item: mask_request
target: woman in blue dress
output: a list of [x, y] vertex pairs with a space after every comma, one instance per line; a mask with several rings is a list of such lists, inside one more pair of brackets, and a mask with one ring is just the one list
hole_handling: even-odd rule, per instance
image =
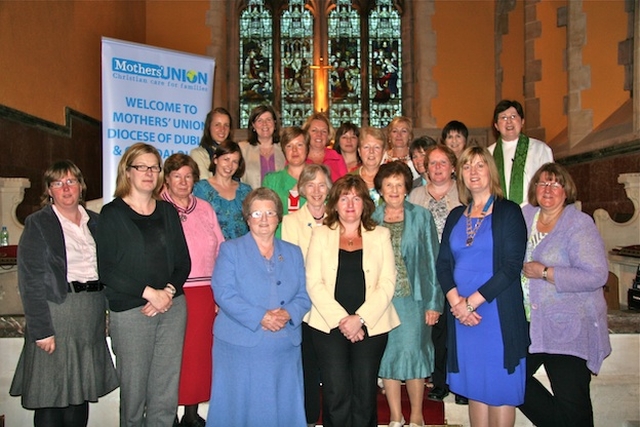
[[520, 282], [520, 275], [526, 247], [526, 226], [519, 206], [503, 198], [495, 162], [487, 150], [480, 147], [469, 147], [461, 154], [457, 169], [459, 195], [463, 205], [453, 209], [445, 224], [437, 266], [438, 278], [447, 300], [448, 316], [448, 383], [452, 392], [468, 397], [471, 425], [513, 426], [515, 422], [515, 406], [524, 403], [525, 359], [529, 341]]
[[423, 426], [423, 400], [425, 388], [425, 378], [430, 376], [434, 369], [434, 349], [431, 338], [431, 328], [438, 320], [443, 309], [443, 295], [436, 278], [435, 263], [439, 245], [436, 226], [430, 212], [421, 206], [414, 205], [406, 201], [406, 195], [412, 189], [413, 179], [410, 168], [402, 160], [383, 164], [374, 178], [375, 187], [384, 201], [376, 210], [372, 218], [390, 231], [397, 273], [392, 302], [401, 320], [400, 326], [390, 331], [378, 374], [382, 378], [390, 411], [389, 427], [402, 427], [405, 423], [401, 403], [401, 381], [405, 382], [411, 408], [409, 427]]
[[199, 181], [194, 186], [192, 195], [210, 202], [215, 212], [225, 240], [229, 240], [245, 235], [248, 231], [247, 224], [242, 214], [242, 203], [251, 190], [250, 186], [239, 181], [245, 170], [245, 163], [239, 145], [231, 140], [219, 145], [216, 149], [209, 170], [214, 174], [210, 178]]

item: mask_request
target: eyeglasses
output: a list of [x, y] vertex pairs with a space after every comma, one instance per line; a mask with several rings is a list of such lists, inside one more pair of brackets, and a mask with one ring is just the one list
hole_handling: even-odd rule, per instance
[[59, 189], [64, 187], [65, 185], [71, 187], [69, 186], [74, 186], [78, 184], [79, 183], [78, 179], [72, 178], [68, 178], [70, 179], [63, 180], [53, 181], [49, 184], [50, 188], [52, 188]]
[[543, 190], [548, 188], [554, 191], [564, 187], [563, 186], [563, 185], [555, 181], [547, 181], [543, 182], [537, 182], [535, 185], [539, 188], [543, 189]]
[[499, 120], [504, 121], [515, 120], [520, 117], [518, 114], [513, 114], [509, 115], [503, 115], [498, 117]]
[[269, 210], [265, 211], [256, 210], [258, 211], [254, 211], [249, 214], [252, 218], [257, 219], [258, 219], [262, 218], [264, 214], [265, 216], [266, 214], [267, 218], [272, 218], [276, 216], [277, 212]]
[[128, 167], [134, 169], [139, 172], [148, 172], [150, 171], [154, 173], [158, 173], [163, 169], [158, 165], [149, 166], [143, 165], [129, 165]]

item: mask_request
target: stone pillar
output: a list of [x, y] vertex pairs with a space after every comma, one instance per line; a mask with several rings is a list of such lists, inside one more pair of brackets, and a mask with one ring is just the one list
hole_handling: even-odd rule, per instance
[[524, 87], [525, 133], [529, 136], [545, 140], [545, 129], [541, 126], [540, 115], [540, 99], [536, 95], [536, 83], [542, 79], [542, 63], [540, 59], [536, 59], [535, 52], [535, 41], [541, 36], [542, 30], [541, 21], [537, 20], [537, 5], [540, 0], [526, 0], [524, 8], [525, 26], [525, 64]]
[[516, 6], [515, 0], [497, 0], [495, 4], [494, 42], [495, 54], [494, 60], [495, 74], [495, 104], [496, 104], [503, 99], [502, 92], [502, 86], [504, 79], [504, 70], [501, 63], [501, 57], [503, 49], [503, 36], [509, 33], [509, 14]]
[[[414, 128], [436, 128], [436, 119], [432, 113], [431, 103], [438, 93], [437, 84], [433, 77], [433, 69], [437, 60], [436, 56], [437, 38], [432, 26], [432, 18], [435, 12], [434, 0], [421, 0], [404, 3], [413, 8], [411, 19], [411, 27], [408, 31], [412, 31], [411, 46], [413, 64], [404, 64], [405, 79], [413, 79], [413, 93], [404, 92], [403, 96], [413, 97], [413, 109]], [[413, 69], [413, 75], [408, 73]]]
[[568, 12], [567, 29], [567, 53], [568, 95], [567, 107], [568, 123], [568, 139], [570, 147], [574, 147], [593, 130], [593, 111], [583, 109], [581, 105], [581, 92], [591, 86], [591, 74], [589, 66], [583, 65], [582, 56], [582, 49], [586, 42], [586, 31], [587, 17], [582, 8], [582, 0], [573, 0], [568, 2], [567, 8]]
[[634, 9], [632, 13], [634, 18], [633, 27], [633, 64], [631, 65], [633, 77], [633, 86], [632, 90], [633, 96], [633, 128], [634, 132], [640, 131], [640, 67], [636, 67], [635, 64], [640, 64], [640, 0], [633, 0], [633, 5]]
[[[213, 103], [213, 107], [222, 107], [227, 108], [235, 119], [234, 124], [238, 124], [236, 115], [239, 107], [236, 101], [234, 105], [230, 105], [230, 100], [237, 99], [239, 95], [238, 77], [239, 73], [238, 56], [238, 48], [232, 47], [232, 40], [236, 40], [236, 46], [238, 37], [237, 18], [237, 13], [233, 14], [230, 13], [235, 2], [219, 0], [210, 0], [210, 6], [205, 19], [206, 24], [211, 30], [211, 40], [206, 49], [206, 55], [215, 58], [215, 69]], [[236, 69], [235, 78], [230, 79], [230, 70]]]
[[18, 220], [16, 216], [16, 208], [23, 200], [25, 189], [30, 188], [30, 181], [26, 178], [0, 178], [0, 226], [6, 226], [8, 230], [10, 239], [9, 243], [13, 245], [17, 244], [22, 231], [24, 227]]

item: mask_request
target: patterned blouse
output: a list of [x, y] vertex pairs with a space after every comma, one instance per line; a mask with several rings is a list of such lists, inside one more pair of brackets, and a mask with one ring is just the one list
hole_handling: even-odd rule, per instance
[[242, 202], [251, 190], [250, 186], [244, 183], [239, 182], [239, 186], [233, 200], [228, 200], [220, 196], [217, 190], [206, 180], [201, 180], [194, 185], [193, 191], [193, 195], [205, 200], [210, 203], [216, 213], [219, 224], [225, 240], [228, 240], [243, 236], [249, 231], [248, 226], [242, 215]]

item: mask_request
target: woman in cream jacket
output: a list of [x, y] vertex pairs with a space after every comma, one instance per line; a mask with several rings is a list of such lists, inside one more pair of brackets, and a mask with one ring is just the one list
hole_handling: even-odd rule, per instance
[[313, 305], [305, 320], [311, 328], [312, 340], [320, 361], [323, 383], [323, 424], [328, 427], [377, 427], [376, 391], [376, 380], [381, 358], [386, 346], [388, 332], [401, 323], [391, 303], [395, 288], [395, 265], [389, 231], [382, 227], [377, 227], [371, 216], [375, 208], [363, 179], [355, 175], [346, 175], [338, 180], [331, 189], [327, 203], [325, 225], [314, 229], [307, 257], [307, 289]]

